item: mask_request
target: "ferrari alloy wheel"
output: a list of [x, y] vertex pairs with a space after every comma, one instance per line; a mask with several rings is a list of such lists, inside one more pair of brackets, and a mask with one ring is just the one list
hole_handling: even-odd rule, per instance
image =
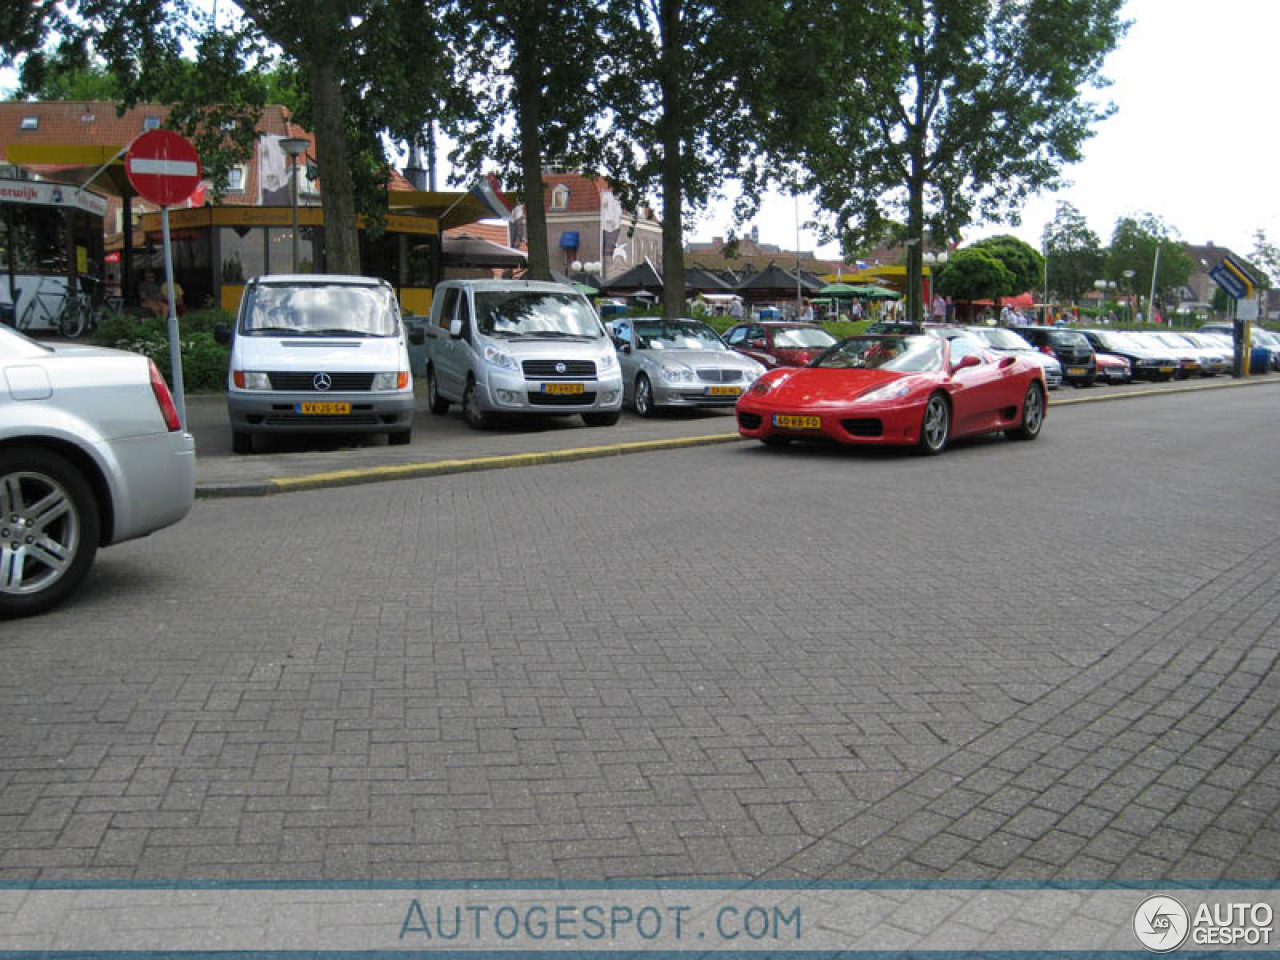
[[920, 440], [920, 450], [927, 455], [938, 455], [946, 448], [950, 431], [950, 410], [947, 402], [942, 394], [934, 394], [930, 398], [926, 406], [922, 422]]
[[1034, 440], [1039, 434], [1042, 428], [1045, 416], [1045, 404], [1044, 397], [1038, 384], [1032, 382], [1024, 399], [1022, 420], [1018, 427], [1006, 431], [1006, 435], [1011, 439], [1025, 441]]
[[639, 416], [647, 418], [653, 416], [655, 409], [652, 386], [647, 376], [642, 373], [637, 378], [635, 385], [633, 400], [634, 409]]

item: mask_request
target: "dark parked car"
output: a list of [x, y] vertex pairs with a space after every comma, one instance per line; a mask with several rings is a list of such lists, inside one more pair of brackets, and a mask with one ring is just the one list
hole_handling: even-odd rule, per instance
[[1018, 327], [1016, 332], [1038, 349], [1057, 358], [1063, 369], [1063, 381], [1078, 386], [1092, 386], [1096, 379], [1096, 360], [1094, 347], [1079, 331], [1045, 326]]
[[1139, 338], [1127, 332], [1111, 330], [1081, 330], [1081, 334], [1098, 350], [1123, 357], [1129, 361], [1132, 379], [1163, 381], [1171, 380], [1179, 368], [1177, 359], [1170, 351], [1156, 350]]

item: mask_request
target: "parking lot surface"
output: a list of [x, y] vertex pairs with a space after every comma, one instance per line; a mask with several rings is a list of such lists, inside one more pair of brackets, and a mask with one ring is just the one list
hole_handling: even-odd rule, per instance
[[258, 498], [201, 501], [183, 524], [103, 553], [76, 600], [48, 616], [0, 630], [0, 879], [912, 878], [1273, 880], [1280, 872], [1280, 544], [1274, 386], [1052, 408], [1043, 437], [1031, 445], [993, 439], [958, 443], [943, 456], [736, 444]]

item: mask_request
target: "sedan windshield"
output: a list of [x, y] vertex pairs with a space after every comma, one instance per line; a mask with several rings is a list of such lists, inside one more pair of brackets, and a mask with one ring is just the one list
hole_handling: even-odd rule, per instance
[[695, 321], [684, 321], [666, 322], [657, 321], [653, 322], [636, 322], [635, 327], [639, 349], [664, 350], [724, 350], [728, 349], [713, 330], [706, 324]]
[[933, 336], [859, 336], [842, 341], [815, 360], [811, 366], [823, 368], [837, 368], [883, 369], [905, 372], [929, 372], [941, 370], [943, 360], [943, 341]]
[[249, 335], [268, 336], [325, 336], [392, 337], [400, 333], [400, 314], [391, 292], [384, 287], [327, 283], [282, 285], [262, 284], [254, 287], [243, 321], [242, 332]]
[[828, 348], [837, 342], [835, 338], [825, 331], [817, 328], [793, 327], [795, 328], [775, 328], [774, 333], [774, 347], [782, 349]]
[[1031, 344], [1018, 334], [1005, 328], [993, 327], [972, 329], [970, 333], [976, 333], [993, 347], [999, 350], [1034, 350]]
[[475, 295], [477, 329], [483, 334], [496, 337], [564, 338], [596, 339], [604, 335], [599, 320], [588, 302], [580, 295], [569, 292], [530, 290], [504, 291], [478, 291]]

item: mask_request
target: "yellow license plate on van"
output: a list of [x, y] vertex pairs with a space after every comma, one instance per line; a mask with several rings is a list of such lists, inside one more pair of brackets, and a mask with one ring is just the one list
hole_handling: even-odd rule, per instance
[[736, 386], [711, 386], [706, 388], [706, 395], [711, 396], [738, 396], [741, 392], [741, 388]]
[[543, 387], [543, 392], [547, 394], [562, 395], [580, 395], [585, 393], [585, 385], [581, 383], [546, 383]]
[[821, 418], [816, 416], [780, 415], [773, 415], [773, 426], [792, 429], [821, 429]]
[[347, 402], [304, 402], [297, 405], [297, 412], [303, 415], [349, 415], [351, 411], [351, 404]]

